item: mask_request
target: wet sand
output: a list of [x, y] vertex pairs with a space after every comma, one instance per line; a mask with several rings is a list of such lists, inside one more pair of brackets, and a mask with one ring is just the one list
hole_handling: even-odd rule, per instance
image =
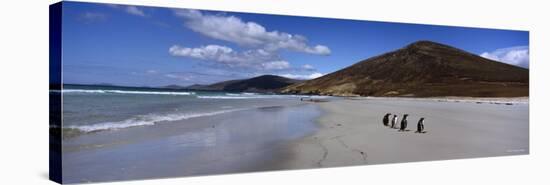
[[289, 159], [290, 146], [289, 144], [315, 132], [317, 128], [316, 119], [321, 113], [317, 105], [300, 105], [265, 107], [191, 119], [165, 123], [160, 123], [155, 125], [92, 133], [64, 140], [63, 147], [63, 167], [64, 183], [95, 182], [146, 179], [151, 178], [178, 177], [273, 170], [284, 169], [280, 162]]
[[[318, 104], [326, 113], [319, 120], [320, 128], [318, 132], [293, 144], [293, 158], [285, 163], [286, 167], [294, 169], [322, 167], [409, 162], [512, 155], [529, 154], [529, 145], [528, 102], [527, 98], [519, 99], [467, 99], [453, 98], [431, 99], [375, 98], [358, 98], [352, 99], [339, 100]], [[399, 114], [399, 123], [403, 114], [409, 114], [408, 121], [408, 132], [399, 132], [383, 125], [382, 118], [385, 113]], [[421, 116], [425, 118], [425, 126], [427, 133], [421, 134], [415, 133], [417, 122]]]

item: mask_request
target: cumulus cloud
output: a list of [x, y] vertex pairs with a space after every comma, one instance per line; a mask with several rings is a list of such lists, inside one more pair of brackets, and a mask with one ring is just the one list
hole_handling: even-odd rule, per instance
[[185, 27], [197, 33], [213, 39], [229, 42], [239, 48], [234, 48], [222, 45], [213, 44], [188, 47], [190, 46], [172, 45], [168, 50], [169, 54], [173, 56], [191, 58], [207, 62], [207, 64], [216, 64], [213, 66], [229, 66], [223, 70], [234, 71], [238, 71], [242, 74], [277, 74], [288, 77], [298, 79], [309, 79], [316, 78], [323, 75], [316, 70], [312, 65], [306, 64], [307, 65], [293, 67], [290, 62], [284, 59], [280, 53], [282, 51], [290, 51], [318, 55], [328, 55], [332, 52], [329, 47], [322, 45], [312, 45], [305, 36], [297, 34], [292, 34], [275, 30], [270, 30], [256, 22], [248, 22], [234, 16], [229, 16], [222, 14], [211, 14], [195, 10], [181, 10], [174, 10], [174, 14], [184, 20]]
[[169, 48], [169, 53], [174, 56], [181, 56], [188, 57], [205, 60], [210, 60], [224, 62], [230, 62], [237, 61], [242, 60], [235, 55], [237, 55], [231, 48], [224, 46], [215, 45], [211, 45], [203, 46], [198, 48], [194, 48], [182, 47], [178, 45], [175, 45]]
[[126, 12], [133, 15], [145, 17], [146, 15], [143, 10], [142, 10], [135, 6], [127, 6], [125, 9]]
[[280, 60], [282, 61], [275, 61], [264, 63], [262, 63], [262, 67], [265, 69], [270, 70], [279, 70], [286, 69], [290, 68], [290, 66], [289, 62]]
[[527, 46], [518, 46], [514, 47], [511, 47], [498, 49], [491, 52], [484, 52], [479, 56], [493, 60], [509, 64], [526, 68], [529, 68], [529, 47]]
[[312, 65], [308, 64], [306, 64], [302, 66], [303, 69], [310, 70], [314, 70], [315, 69]]
[[331, 52], [327, 46], [321, 45], [310, 46], [306, 37], [301, 35], [282, 32], [276, 30], [272, 31], [268, 31], [264, 26], [254, 22], [246, 22], [235, 16], [209, 15], [196, 10], [179, 9], [174, 12], [176, 16], [181, 17], [185, 19], [185, 26], [194, 31], [201, 34], [212, 38], [226, 41], [238, 44], [243, 46], [257, 48], [263, 48], [264, 50], [273, 51], [284, 49], [318, 55], [329, 55]]
[[248, 50], [243, 52], [236, 51], [226, 46], [214, 45], [208, 45], [195, 48], [185, 47], [174, 45], [169, 48], [169, 53], [173, 56], [187, 57], [214, 62], [231, 67], [235, 67], [252, 68], [264, 70], [280, 70], [290, 68], [289, 62], [280, 59], [275, 54], [268, 52], [263, 49]]
[[324, 74], [317, 72], [313, 72], [315, 73], [307, 74], [278, 74], [281, 76], [288, 78], [295, 79], [308, 80], [317, 78], [323, 76]]

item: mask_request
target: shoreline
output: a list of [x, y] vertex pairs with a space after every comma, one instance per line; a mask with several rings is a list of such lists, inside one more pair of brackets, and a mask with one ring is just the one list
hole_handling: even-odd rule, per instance
[[[148, 126], [109, 131], [104, 131], [82, 135], [78, 137], [63, 141], [63, 163], [64, 181], [68, 183], [96, 182], [115, 181], [136, 179], [194, 176], [279, 170], [285, 169], [280, 163], [291, 156], [289, 144], [316, 131], [317, 126], [314, 121], [321, 113], [317, 105], [309, 104], [301, 104], [286, 106], [273, 106], [233, 112], [222, 114]], [[87, 166], [86, 170], [80, 167]]]
[[[482, 103], [475, 103], [482, 99], [464, 98], [451, 98], [445, 97], [446, 101], [442, 99], [404, 98], [347, 98], [320, 103], [320, 107], [326, 112], [318, 120], [319, 128], [317, 132], [292, 144], [293, 150], [292, 158], [284, 162], [287, 169], [303, 169], [323, 167], [333, 167], [372, 164], [380, 164], [442, 160], [529, 154], [528, 98], [523, 98], [519, 101], [507, 98], [491, 98]], [[387, 112], [400, 114], [399, 122], [403, 113], [409, 113], [408, 124], [409, 132], [400, 132], [382, 125], [382, 116]], [[415, 133], [417, 120], [421, 117], [426, 117], [426, 134]]]
[[[447, 97], [439, 99], [413, 98], [360, 97], [362, 98], [332, 98], [328, 101], [305, 101], [299, 104], [286, 106], [272, 106], [159, 124], [86, 134], [63, 141], [63, 164], [67, 182], [97, 182], [152, 178], [178, 177], [263, 171], [285, 170], [426, 161], [529, 154], [528, 97], [521, 100], [499, 98], [503, 103], [496, 103], [495, 99], [487, 99], [482, 103], [475, 103], [481, 99]], [[388, 112], [402, 114], [410, 114], [408, 132], [400, 132], [382, 125], [382, 116]], [[420, 117], [426, 117], [426, 134], [415, 134], [416, 122]], [[88, 166], [88, 169], [75, 169], [79, 166]], [[510, 105], [503, 102], [515, 102]]]

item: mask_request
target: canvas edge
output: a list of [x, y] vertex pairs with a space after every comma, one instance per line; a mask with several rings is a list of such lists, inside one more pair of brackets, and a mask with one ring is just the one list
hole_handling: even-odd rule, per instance
[[49, 110], [49, 179], [53, 181], [61, 184], [63, 183], [62, 172], [62, 130], [61, 126], [62, 122], [61, 107], [62, 96], [61, 91], [61, 78], [62, 38], [62, 2], [49, 5]]

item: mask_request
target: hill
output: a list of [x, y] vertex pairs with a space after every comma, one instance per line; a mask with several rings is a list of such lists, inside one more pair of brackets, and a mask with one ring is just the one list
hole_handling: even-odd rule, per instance
[[247, 79], [233, 80], [225, 81], [212, 84], [208, 85], [199, 85], [197, 84], [186, 87], [186, 89], [201, 90], [215, 90], [235, 92], [274, 92], [282, 88], [303, 81], [272, 75], [264, 75], [260, 76]]
[[490, 97], [506, 97], [529, 96], [529, 73], [528, 69], [523, 68], [487, 59], [453, 47], [429, 41], [418, 41], [400, 49], [361, 61], [351, 66], [318, 78], [291, 85], [282, 89], [281, 93], [300, 94], [337, 95], [342, 96], [412, 96], [416, 97], [449, 96]]

